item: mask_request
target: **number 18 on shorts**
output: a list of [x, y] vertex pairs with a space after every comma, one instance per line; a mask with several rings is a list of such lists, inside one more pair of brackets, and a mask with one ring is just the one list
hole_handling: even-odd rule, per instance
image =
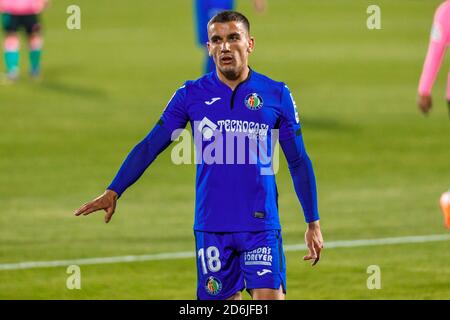
[[285, 258], [282, 247], [281, 230], [268, 230], [266, 231], [252, 232], [218, 233], [195, 231], [197, 260], [197, 272], [198, 276], [197, 291], [197, 298], [201, 300], [214, 299], [227, 299], [239, 291], [261, 288], [279, 289], [281, 285], [286, 293], [286, 267]]

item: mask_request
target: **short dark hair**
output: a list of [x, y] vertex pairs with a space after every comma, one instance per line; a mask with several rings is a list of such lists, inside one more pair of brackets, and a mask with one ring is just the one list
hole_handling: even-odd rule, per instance
[[211, 19], [208, 23], [207, 27], [209, 28], [213, 23], [223, 23], [235, 21], [233, 22], [239, 22], [243, 23], [248, 32], [250, 32], [250, 23], [248, 19], [242, 14], [236, 11], [226, 10], [228, 11], [224, 11], [220, 12], [213, 17]]

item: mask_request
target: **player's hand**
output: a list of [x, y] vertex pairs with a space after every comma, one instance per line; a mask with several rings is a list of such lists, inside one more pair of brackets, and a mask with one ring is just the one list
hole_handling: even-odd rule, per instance
[[307, 229], [305, 233], [305, 242], [307, 247], [310, 253], [302, 258], [306, 261], [313, 260], [312, 265], [313, 266], [319, 262], [322, 249], [323, 249], [323, 239], [320, 228], [319, 220], [309, 223]]
[[450, 119], [450, 100], [447, 100], [448, 110], [448, 114]]
[[420, 95], [419, 93], [418, 97], [417, 102], [420, 110], [425, 114], [427, 114], [430, 110], [432, 107], [432, 97], [429, 95]]
[[265, 12], [267, 7], [266, 0], [254, 0], [253, 3], [254, 8], [256, 12], [260, 13], [264, 13]]
[[44, 9], [47, 9], [49, 7], [50, 1], [51, 0], [44, 0]]
[[86, 216], [93, 212], [103, 209], [106, 213], [104, 218], [106, 224], [110, 221], [115, 211], [117, 199], [118, 199], [118, 195], [115, 191], [111, 190], [106, 190], [102, 195], [91, 201], [85, 204], [75, 211], [73, 215], [78, 216], [82, 215]]

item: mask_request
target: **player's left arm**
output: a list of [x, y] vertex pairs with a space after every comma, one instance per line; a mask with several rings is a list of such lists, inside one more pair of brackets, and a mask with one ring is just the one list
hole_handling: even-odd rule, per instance
[[441, 66], [448, 42], [449, 38], [445, 18], [450, 15], [450, 13], [445, 11], [446, 7], [440, 7], [436, 13], [434, 19], [428, 50], [420, 79], [418, 90], [418, 105], [421, 111], [426, 115], [432, 107], [432, 103], [431, 92], [439, 70]]
[[286, 158], [297, 196], [303, 208], [305, 220], [308, 225], [305, 235], [305, 242], [308, 248], [309, 252], [304, 258], [304, 260], [313, 260], [312, 266], [319, 261], [323, 245], [323, 239], [320, 227], [317, 200], [317, 196], [316, 181], [311, 160], [306, 152], [302, 136], [302, 132], [297, 110], [292, 96], [286, 85], [283, 89], [282, 100], [282, 112], [280, 122], [280, 134], [279, 138], [281, 147]]

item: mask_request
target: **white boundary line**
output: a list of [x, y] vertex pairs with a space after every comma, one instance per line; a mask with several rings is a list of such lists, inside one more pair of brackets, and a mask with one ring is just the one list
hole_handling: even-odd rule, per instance
[[[165, 260], [182, 259], [195, 257], [194, 252], [175, 252], [171, 253], [165, 253], [146, 255], [107, 257], [68, 260], [46, 261], [35, 261], [15, 263], [0, 264], [0, 271], [7, 270], [13, 270], [37, 268], [59, 267], [73, 265], [92, 265], [118, 263], [132, 262]], [[428, 242], [445, 241], [450, 240], [450, 234], [439, 234], [437, 235], [412, 236], [388, 238], [370, 239], [352, 240], [325, 242], [325, 249], [351, 247], [370, 246], [396, 244], [424, 243]], [[295, 251], [306, 250], [305, 244], [297, 244], [295, 245], [284, 245], [284, 251]]]

